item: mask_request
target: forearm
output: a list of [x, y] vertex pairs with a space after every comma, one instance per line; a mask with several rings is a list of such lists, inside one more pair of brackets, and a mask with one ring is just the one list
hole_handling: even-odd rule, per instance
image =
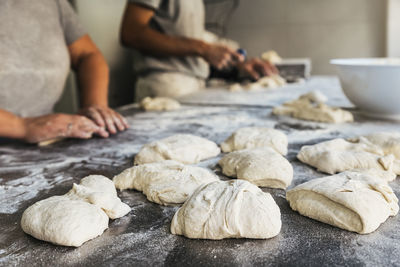
[[22, 118], [11, 113], [7, 111], [0, 109], [0, 137], [12, 138], [17, 139], [21, 139], [25, 137], [25, 127], [23, 118]]
[[209, 44], [200, 40], [193, 39], [175, 36], [170, 36], [156, 31], [146, 26], [138, 30], [138, 33], [126, 30], [121, 33], [121, 37], [123, 45], [133, 48], [145, 53], [156, 56], [175, 56], [179, 57], [192, 56], [203, 56], [206, 49], [208, 48]]
[[109, 73], [108, 67], [103, 57], [100, 52], [94, 52], [84, 56], [80, 61], [77, 67], [78, 82], [80, 91], [80, 103], [81, 107], [87, 107], [95, 105], [102, 106], [108, 106], [108, 95]]

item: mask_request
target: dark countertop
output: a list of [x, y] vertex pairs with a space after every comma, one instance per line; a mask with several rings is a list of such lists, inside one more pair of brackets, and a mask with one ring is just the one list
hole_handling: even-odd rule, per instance
[[[155, 112], [142, 113], [134, 107], [122, 109], [132, 127], [127, 131], [108, 139], [68, 140], [46, 147], [39, 148], [35, 146], [18, 143], [0, 144], [0, 266], [25, 266], [76, 265], [80, 266], [125, 265], [133, 266], [158, 265], [208, 265], [230, 266], [234, 265], [313, 266], [375, 266], [379, 265], [400, 266], [400, 216], [390, 218], [373, 233], [366, 235], [359, 235], [306, 218], [291, 210], [285, 199], [285, 190], [273, 189], [262, 189], [271, 193], [282, 211], [282, 230], [278, 236], [268, 240], [228, 239], [220, 241], [194, 240], [170, 234], [169, 225], [177, 207], [166, 207], [150, 202], [139, 191], [119, 191], [120, 198], [131, 207], [132, 211], [124, 217], [116, 220], [110, 220], [109, 228], [103, 235], [76, 248], [56, 246], [30, 237], [21, 230], [20, 221], [22, 213], [27, 207], [40, 200], [52, 196], [66, 193], [73, 183], [90, 174], [101, 174], [110, 178], [132, 165], [133, 158], [143, 144], [177, 133], [192, 133], [220, 143], [238, 128], [246, 126], [259, 126], [274, 127], [285, 132], [289, 139], [289, 152], [287, 156], [294, 168], [295, 174], [291, 187], [317, 177], [326, 176], [297, 161], [296, 155], [301, 146], [339, 137], [345, 137], [379, 131], [400, 131], [400, 123], [367, 119], [355, 112], [356, 122], [351, 124], [335, 125], [299, 121], [294, 119], [271, 116], [269, 106], [277, 104], [266, 102], [260, 104], [260, 94], [267, 98], [267, 92], [253, 94], [254, 102], [248, 95], [245, 103], [237, 102], [232, 105], [228, 104], [234, 93], [225, 92], [227, 103], [208, 104], [198, 95], [186, 98], [192, 105], [184, 105], [182, 110], [161, 113]], [[319, 77], [320, 81], [312, 80], [313, 86], [309, 84], [281, 89], [274, 100], [283, 102], [293, 90], [305, 90], [320, 83], [322, 93], [324, 83], [330, 85], [336, 101], [343, 100], [343, 107], [348, 105], [341, 92], [336, 79]], [[198, 164], [212, 169], [220, 175], [215, 158]], [[400, 183], [398, 179], [390, 184], [398, 197], [400, 195]], [[210, 90], [210, 95], [216, 94]]]

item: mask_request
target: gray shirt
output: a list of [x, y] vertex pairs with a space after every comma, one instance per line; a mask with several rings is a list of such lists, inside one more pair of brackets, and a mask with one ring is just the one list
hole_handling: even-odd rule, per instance
[[[165, 34], [185, 37], [197, 39], [203, 39], [205, 28], [205, 10], [203, 0], [128, 0], [128, 2], [143, 5], [155, 10], [155, 14], [149, 25], [154, 29]], [[201, 57], [159, 57], [151, 56], [134, 50], [134, 71], [140, 76], [156, 71], [170, 71], [183, 73], [201, 78], [207, 78], [209, 74], [209, 66]]]
[[36, 116], [51, 113], [54, 105], [59, 99], [62, 93], [66, 79], [70, 69], [70, 59], [67, 47], [86, 33], [79, 23], [76, 15], [66, 0], [0, 0], [0, 108], [21, 116]]

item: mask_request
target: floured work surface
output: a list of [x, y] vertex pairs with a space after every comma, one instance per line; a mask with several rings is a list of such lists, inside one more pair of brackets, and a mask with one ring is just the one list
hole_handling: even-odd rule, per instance
[[[294, 177], [290, 188], [314, 178], [327, 176], [300, 162], [295, 158], [302, 145], [312, 145], [329, 139], [352, 137], [378, 131], [400, 131], [400, 124], [371, 120], [355, 115], [355, 122], [351, 124], [332, 125], [271, 116], [271, 109], [264, 107], [250, 107], [250, 102], [245, 106], [230, 105], [212, 106], [183, 105], [180, 111], [142, 113], [137, 109], [126, 109], [124, 112], [132, 128], [109, 139], [97, 139], [85, 141], [68, 140], [45, 147], [39, 147], [16, 143], [0, 146], [0, 266], [50, 265], [78, 265], [82, 266], [121, 265], [248, 265], [338, 265], [374, 266], [379, 265], [399, 265], [400, 235], [400, 216], [391, 217], [374, 232], [367, 235], [360, 235], [309, 219], [290, 209], [283, 190], [262, 188], [266, 192], [270, 192], [281, 211], [282, 228], [280, 234], [268, 240], [228, 239], [219, 241], [193, 240], [171, 234], [169, 229], [172, 218], [178, 207], [171, 206], [165, 207], [148, 201], [142, 193], [134, 190], [126, 190], [118, 193], [121, 200], [133, 209], [130, 213], [118, 220], [110, 220], [109, 227], [101, 236], [88, 242], [75, 249], [53, 245], [33, 238], [24, 233], [19, 224], [22, 213], [27, 207], [40, 200], [55, 195], [65, 194], [73, 183], [90, 174], [99, 174], [111, 178], [132, 165], [133, 157], [144, 144], [178, 133], [185, 133], [198, 135], [220, 144], [236, 130], [242, 127], [254, 126], [275, 128], [287, 134], [289, 142], [288, 160], [293, 164]], [[216, 171], [219, 176], [224, 179], [217, 164], [222, 155], [198, 164]], [[396, 195], [400, 197], [400, 183], [399, 178], [390, 184]], [[336, 87], [337, 95], [343, 97], [340, 88]]]

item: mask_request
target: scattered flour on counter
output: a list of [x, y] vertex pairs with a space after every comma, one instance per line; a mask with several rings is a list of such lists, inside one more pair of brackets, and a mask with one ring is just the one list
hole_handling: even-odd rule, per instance
[[41, 173], [36, 175], [23, 177], [18, 179], [11, 180], [4, 185], [0, 185], [0, 213], [9, 214], [14, 213], [18, 211], [20, 205], [26, 201], [36, 197], [39, 192], [43, 190], [52, 188], [56, 184], [72, 179], [72, 177], [56, 176], [50, 180], [45, 178]]

